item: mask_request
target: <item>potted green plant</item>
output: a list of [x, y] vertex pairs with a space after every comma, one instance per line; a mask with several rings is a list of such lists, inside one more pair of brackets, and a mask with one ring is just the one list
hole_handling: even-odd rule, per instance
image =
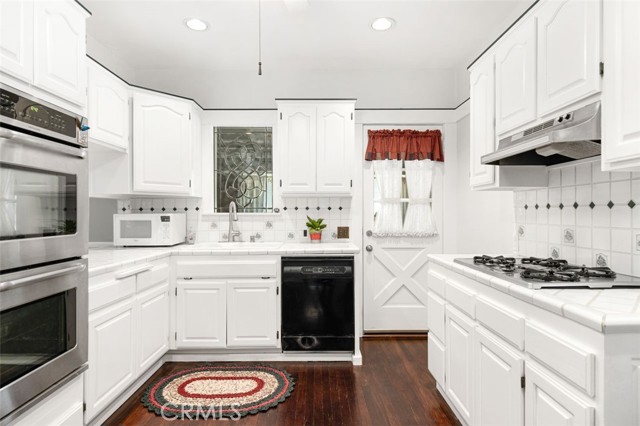
[[306, 225], [308, 229], [310, 239], [312, 243], [321, 243], [322, 230], [326, 228], [326, 224], [323, 223], [324, 218], [320, 218], [315, 220], [307, 216], [308, 221], [307, 221]]

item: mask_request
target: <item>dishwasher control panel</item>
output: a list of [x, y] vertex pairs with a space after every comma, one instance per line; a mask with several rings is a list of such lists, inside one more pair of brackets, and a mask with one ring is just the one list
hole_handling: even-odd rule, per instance
[[302, 274], [315, 274], [326, 275], [339, 274], [341, 275], [350, 272], [350, 267], [342, 266], [304, 266], [300, 268]]

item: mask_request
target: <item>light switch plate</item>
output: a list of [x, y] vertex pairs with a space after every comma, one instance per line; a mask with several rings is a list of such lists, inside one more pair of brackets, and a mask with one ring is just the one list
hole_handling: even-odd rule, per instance
[[339, 227], [341, 226], [337, 227], [337, 238], [340, 239], [348, 239], [349, 237], [349, 227]]

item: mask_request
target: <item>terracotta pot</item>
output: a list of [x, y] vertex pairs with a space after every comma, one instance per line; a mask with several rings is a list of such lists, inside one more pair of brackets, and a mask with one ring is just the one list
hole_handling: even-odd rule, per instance
[[322, 231], [309, 231], [309, 235], [311, 243], [320, 243], [321, 241]]

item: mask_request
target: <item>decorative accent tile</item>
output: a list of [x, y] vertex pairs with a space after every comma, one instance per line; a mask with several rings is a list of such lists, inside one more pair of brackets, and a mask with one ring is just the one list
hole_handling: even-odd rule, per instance
[[293, 240], [295, 238], [295, 234], [293, 232], [289, 232], [287, 235], [287, 237], [289, 240]]
[[525, 211], [526, 210], [528, 209], [528, 205], [526, 203], [524, 206]]
[[575, 201], [573, 205], [574, 209], [577, 209], [579, 206], [580, 205], [576, 202]]
[[640, 252], [640, 234], [636, 234], [635, 237], [635, 250], [638, 252]]
[[525, 227], [521, 225], [518, 228], [517, 235], [518, 233], [518, 238], [523, 239], [525, 235]]
[[537, 211], [539, 209], [539, 205], [538, 204], [534, 204], [536, 205], [534, 206]]
[[636, 203], [632, 200], [630, 200], [628, 204], [629, 207], [633, 209], [636, 205]]
[[608, 256], [603, 253], [596, 253], [595, 256], [594, 262], [597, 267], [604, 267], [608, 266]]
[[610, 209], [613, 208], [614, 204], [612, 201], [609, 201], [607, 204], [607, 205]]
[[569, 228], [565, 228], [563, 232], [563, 240], [565, 244], [575, 244], [575, 233], [574, 229]]
[[560, 249], [557, 247], [550, 247], [550, 257], [554, 258], [552, 259], [556, 259], [560, 258]]
[[560, 203], [559, 206], [560, 209], [562, 210], [564, 207], [563, 203]]
[[273, 228], [273, 225], [271, 221], [266, 221], [265, 223], [265, 227], [266, 229], [270, 229]]
[[551, 207], [551, 206], [548, 202], [545, 207], [548, 209], [552, 208]]
[[593, 201], [589, 203], [589, 206], [592, 210], [595, 206], [595, 203]]

